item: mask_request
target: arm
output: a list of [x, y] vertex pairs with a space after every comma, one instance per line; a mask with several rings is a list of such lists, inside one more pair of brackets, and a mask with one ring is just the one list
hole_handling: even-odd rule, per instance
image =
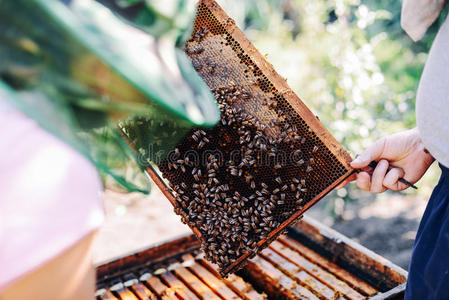
[[[408, 188], [408, 186], [398, 181], [399, 178], [403, 178], [413, 183], [417, 182], [424, 174], [433, 162], [434, 159], [425, 148], [422, 142], [417, 129], [417, 128], [398, 133], [381, 139], [376, 142], [351, 163], [351, 167], [363, 170], [352, 176], [340, 185], [339, 189], [351, 181], [356, 180], [359, 188], [366, 191], [370, 191], [374, 193], [381, 193], [388, 189], [398, 191]], [[378, 161], [378, 166], [373, 170], [367, 165], [372, 161]], [[388, 171], [389, 166], [393, 167]]]
[[[29, 299], [39, 300], [58, 299], [62, 300], [89, 299], [94, 299], [95, 273], [92, 262], [92, 246], [95, 233], [91, 233], [67, 250], [41, 267], [10, 285], [4, 290], [0, 292], [0, 300], [6, 300]], [[33, 249], [28, 250], [33, 251]]]

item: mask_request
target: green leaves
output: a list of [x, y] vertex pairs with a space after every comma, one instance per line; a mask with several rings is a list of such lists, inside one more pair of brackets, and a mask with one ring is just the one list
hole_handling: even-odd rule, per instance
[[157, 38], [170, 35], [179, 37], [186, 31], [190, 30], [192, 25], [195, 12], [195, 1], [191, 0], [154, 0], [150, 1], [140, 0], [99, 0], [99, 2], [109, 7], [118, 14], [136, 26]]
[[[142, 1], [117, 1], [115, 8], [134, 9], [135, 16], [140, 18], [134, 27], [103, 6], [93, 1], [73, 0], [68, 7], [57, 0], [19, 0], [0, 2], [0, 80], [4, 81], [3, 88], [16, 92], [10, 100], [16, 103], [20, 109], [39, 122], [41, 126], [67, 142], [90, 158], [102, 170], [112, 175], [122, 183], [127, 181], [117, 173], [119, 162], [123, 165], [129, 161], [129, 149], [120, 136], [112, 135], [98, 135], [97, 131], [115, 127], [120, 120], [125, 120], [129, 128], [137, 125], [133, 124], [134, 118], [139, 117], [165, 124], [171, 123], [174, 127], [187, 129], [198, 126], [210, 127], [218, 121], [219, 113], [212, 95], [186, 59], [181, 50], [174, 48], [185, 25], [193, 20], [182, 1], [173, 1], [172, 10], [160, 10]], [[164, 131], [140, 130], [141, 139], [147, 141], [157, 140], [167, 152], [176, 140], [172, 135], [170, 140], [164, 140], [161, 135]], [[127, 183], [134, 191], [138, 188]]]

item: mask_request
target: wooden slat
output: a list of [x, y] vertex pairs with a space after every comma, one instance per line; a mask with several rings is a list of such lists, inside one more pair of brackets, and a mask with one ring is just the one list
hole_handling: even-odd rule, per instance
[[338, 261], [338, 265], [346, 269], [354, 269], [358, 278], [360, 278], [374, 288], [380, 291], [386, 291], [406, 282], [407, 278], [407, 272], [390, 261], [376, 254], [372, 251], [328, 227], [311, 218], [304, 216], [304, 222], [299, 222], [296, 226], [291, 228], [289, 234], [305, 245], [309, 245], [319, 250], [319, 253], [333, 261]]
[[245, 270], [250, 277], [252, 282], [262, 288], [264, 288], [269, 297], [276, 299], [280, 298], [295, 299], [319, 299], [312, 292], [298, 284], [289, 277], [284, 274], [270, 263], [261, 257], [256, 257], [251, 260]]
[[228, 287], [224, 281], [218, 278], [197, 262], [196, 262], [194, 257], [190, 254], [186, 254], [182, 256], [183, 262], [189, 262], [189, 265], [186, 267], [190, 270], [206, 284], [212, 289], [220, 296], [225, 299], [242, 299], [235, 292]]
[[145, 280], [146, 283], [156, 295], [158, 298], [165, 299], [169, 299], [173, 297], [175, 297], [175, 292], [163, 283], [161, 281], [158, 277], [154, 276], [151, 277]]
[[[356, 277], [347, 271], [341, 268], [327, 259], [306, 247], [294, 240], [290, 238], [281, 238], [277, 241], [299, 253], [308, 260], [314, 263], [330, 273], [334, 276], [347, 283], [352, 288], [365, 296], [376, 294], [378, 291], [374, 288], [365, 282]], [[325, 281], [332, 285], [332, 287], [336, 286], [340, 288], [339, 290], [344, 294], [350, 295], [354, 294], [346, 286], [339, 281], [335, 282], [330, 277], [322, 275]], [[320, 273], [321, 273], [319, 268], [314, 268]], [[355, 293], [352, 297], [359, 297]], [[278, 244], [272, 244], [271, 246], [273, 247]]]
[[102, 300], [119, 300], [119, 298], [118, 298], [114, 295], [112, 293], [109, 289], [106, 289], [105, 293], [97, 297]]
[[383, 300], [390, 299], [388, 300], [399, 299], [404, 299], [406, 286], [406, 283], [404, 283], [384, 293], [379, 294], [369, 298], [371, 299], [369, 300]]
[[141, 300], [152, 299], [150, 300], [157, 299], [156, 295], [149, 290], [145, 285], [139, 282], [140, 283], [135, 284], [130, 287], [129, 287], [138, 297]]
[[330, 273], [324, 270], [301, 255], [293, 249], [279, 242], [275, 242], [270, 245], [270, 249], [272, 249], [280, 255], [315, 277], [320, 280], [335, 291], [343, 294], [350, 299], [364, 299], [365, 297], [352, 288], [347, 284], [344, 281], [340, 280]]
[[162, 261], [174, 255], [184, 252], [190, 251], [199, 247], [199, 242], [194, 235], [185, 235], [183, 237], [156, 244], [145, 250], [135, 252], [131, 254], [102, 263], [96, 267], [97, 279], [101, 281], [103, 277], [109, 277], [109, 278], [115, 274], [120, 273], [125, 269], [133, 267], [137, 267], [145, 264], [146, 262], [150, 261], [154, 263]]
[[261, 299], [267, 299], [267, 297], [264, 293], [262, 294], [256, 291], [251, 285], [246, 282], [240, 277], [234, 274], [230, 274], [226, 280], [228, 280], [232, 285], [237, 287], [238, 288], [242, 288], [238, 290], [244, 294], [246, 298], [252, 300]]
[[128, 288], [124, 288], [115, 291], [119, 296], [121, 300], [139, 300]]
[[182, 266], [179, 266], [171, 271], [176, 274], [178, 278], [182, 280], [196, 295], [202, 299], [220, 300], [221, 298], [217, 295], [194, 274]]
[[173, 290], [175, 291], [176, 295], [185, 300], [190, 299], [199, 299], [189, 288], [185, 286], [186, 285], [170, 272], [166, 272], [160, 275], [160, 276], [163, 281]]
[[277, 253], [270, 249], [265, 249], [260, 255], [278, 268], [283, 272], [299, 283], [316, 292], [321, 296], [326, 299], [333, 299], [338, 298], [339, 294], [334, 292], [334, 291], [304, 271], [296, 265], [290, 262], [281, 256]]
[[218, 271], [217, 272], [218, 267], [212, 264], [204, 259], [199, 259], [198, 262], [216, 276], [226, 283], [226, 285], [240, 296], [245, 299], [253, 300], [261, 300], [266, 299], [266, 295], [261, 294], [254, 289], [253, 286], [244, 281], [242, 278], [234, 274], [229, 274], [227, 278], [221, 278]]

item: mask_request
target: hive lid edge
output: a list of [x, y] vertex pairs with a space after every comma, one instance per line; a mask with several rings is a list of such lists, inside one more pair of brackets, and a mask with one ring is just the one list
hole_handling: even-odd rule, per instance
[[[163, 241], [151, 244], [149, 246], [134, 250], [112, 258], [94, 264], [97, 274], [97, 278], [120, 270], [124, 268], [131, 268], [135, 264], [139, 264], [143, 263], [138, 259], [144, 259], [149, 260], [153, 256], [158, 259], [164, 259], [164, 258], [188, 251], [192, 249], [199, 248], [200, 244], [196, 236], [192, 233], [186, 233]], [[167, 252], [163, 255], [156, 256], [156, 251], [169, 250], [174, 247], [173, 253]], [[176, 245], [181, 245], [181, 248], [175, 248]]]

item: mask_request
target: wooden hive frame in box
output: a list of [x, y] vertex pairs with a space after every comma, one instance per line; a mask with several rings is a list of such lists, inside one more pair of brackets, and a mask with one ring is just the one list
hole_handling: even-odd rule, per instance
[[403, 299], [407, 274], [404, 270], [342, 235], [310, 218], [305, 217], [303, 221], [290, 228], [288, 236], [280, 238], [265, 249], [243, 269], [227, 278], [220, 277], [215, 266], [204, 259], [204, 255], [200, 251], [200, 242], [191, 234], [105, 263], [97, 267], [97, 300], [178, 299], [267, 299], [341, 299]]

